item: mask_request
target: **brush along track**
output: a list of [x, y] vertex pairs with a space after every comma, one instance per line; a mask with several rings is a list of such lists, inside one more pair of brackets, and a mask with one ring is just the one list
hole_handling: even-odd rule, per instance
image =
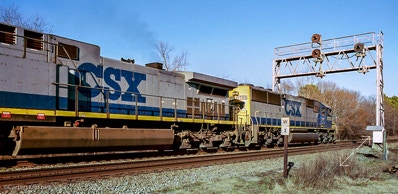
[[[21, 185], [59, 181], [72, 181], [84, 179], [102, 178], [112, 176], [132, 175], [133, 174], [157, 172], [168, 170], [191, 168], [203, 166], [216, 165], [254, 160], [258, 160], [283, 156], [284, 148], [279, 148], [279, 149], [238, 152], [216, 154], [198, 155], [179, 157], [143, 160], [139, 161], [115, 163], [100, 164], [81, 166], [73, 166], [58, 168], [48, 168], [32, 170], [26, 170], [0, 173], [0, 186], [11, 185]], [[313, 146], [299, 147], [289, 148], [289, 155], [307, 154], [310, 153], [327, 151], [353, 147], [353, 143], [332, 144]]]

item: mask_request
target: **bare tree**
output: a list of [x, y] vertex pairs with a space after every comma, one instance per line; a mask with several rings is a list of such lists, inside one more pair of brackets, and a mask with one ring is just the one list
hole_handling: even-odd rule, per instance
[[318, 101], [321, 97], [321, 90], [320, 92], [319, 87], [313, 84], [308, 84], [299, 88], [299, 93], [298, 91], [299, 96], [301, 96], [312, 99], [317, 99]]
[[176, 55], [173, 57], [171, 56], [174, 49], [167, 44], [167, 43], [160, 41], [158, 45], [157, 44], [157, 48], [159, 56], [161, 59], [166, 70], [171, 71], [175, 71], [184, 70], [187, 65], [188, 65], [187, 61], [188, 53], [186, 52], [182, 52], [178, 55]]
[[[302, 95], [300, 93], [302, 89], [307, 87], [307, 85], [316, 85], [316, 83], [317, 83], [315, 79], [311, 77], [299, 77], [301, 78], [296, 78], [292, 81], [289, 79], [281, 81], [281, 89], [282, 93], [294, 95]], [[304, 95], [304, 97], [308, 97], [308, 95]]]
[[339, 132], [340, 138], [345, 139], [349, 139], [358, 138], [362, 135], [364, 135], [368, 132], [365, 131], [367, 125], [374, 125], [375, 119], [375, 103], [374, 99], [367, 99], [363, 97], [357, 92], [345, 89], [339, 88], [335, 83], [331, 82], [319, 82], [316, 84], [309, 84], [299, 87], [298, 95], [319, 101], [328, 105], [332, 108], [333, 112], [334, 122], [338, 128]]
[[398, 97], [396, 96], [391, 97], [385, 96], [384, 97], [385, 101], [384, 106], [385, 110], [384, 115], [385, 113], [385, 128], [387, 131], [388, 135], [396, 135], [398, 126]]
[[48, 25], [44, 18], [41, 17], [37, 15], [36, 16], [25, 19], [18, 9], [19, 8], [14, 5], [10, 5], [12, 6], [6, 7], [0, 6], [0, 22], [25, 28], [36, 31], [45, 32], [51, 32], [52, 27], [48, 27]]
[[289, 94], [294, 95], [296, 94], [296, 88], [294, 84], [289, 80], [283, 80], [285, 81], [281, 82], [281, 92], [285, 94]]

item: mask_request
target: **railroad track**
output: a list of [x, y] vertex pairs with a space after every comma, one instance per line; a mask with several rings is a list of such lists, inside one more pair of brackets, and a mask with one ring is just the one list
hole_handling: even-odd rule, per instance
[[[59, 181], [59, 182], [106, 177], [113, 176], [132, 175], [142, 173], [158, 172], [168, 170], [182, 169], [221, 164], [241, 162], [252, 160], [258, 160], [284, 156], [283, 155], [284, 148], [279, 148], [273, 149], [240, 152], [224, 153], [216, 154], [196, 155], [182, 156], [170, 158], [159, 158], [144, 160], [125, 162], [101, 164], [72, 166], [52, 168], [46, 168], [31, 170], [25, 170], [0, 173], [0, 186], [24, 185], [41, 183]], [[289, 155], [293, 155], [304, 154], [348, 148], [352, 148], [356, 146], [348, 142], [346, 143], [320, 145], [316, 146], [294, 147], [289, 148]]]

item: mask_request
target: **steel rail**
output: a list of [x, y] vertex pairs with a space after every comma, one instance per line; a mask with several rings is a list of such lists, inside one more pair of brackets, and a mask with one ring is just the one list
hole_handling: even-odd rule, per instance
[[[106, 176], [132, 175], [140, 173], [146, 173], [188, 168], [193, 168], [203, 166], [215, 165], [248, 161], [265, 159], [279, 157], [283, 156], [283, 148], [277, 148], [270, 150], [259, 150], [253, 151], [200, 155], [193, 155], [168, 158], [159, 158], [144, 160], [124, 162], [102, 164], [71, 166], [65, 167], [47, 168], [31, 170], [25, 170], [0, 173], [0, 186], [26, 185], [46, 182], [63, 181], [69, 181], [93, 178], [100, 178]], [[334, 150], [353, 147], [353, 143], [349, 143], [345, 144], [330, 144], [314, 146], [298, 147], [289, 148], [289, 155], [294, 155]]]

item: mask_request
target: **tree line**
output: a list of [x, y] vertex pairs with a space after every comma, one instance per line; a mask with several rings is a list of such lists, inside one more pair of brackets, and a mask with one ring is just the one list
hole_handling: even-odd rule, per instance
[[[340, 139], [357, 139], [363, 136], [367, 136], [371, 135], [371, 132], [365, 130], [367, 126], [376, 125], [376, 101], [375, 97], [364, 97], [359, 92], [343, 88], [338, 86], [334, 83], [329, 81], [308, 84], [308, 80], [304, 81], [300, 80], [295, 84], [291, 82], [283, 82], [282, 84], [283, 92], [297, 95], [322, 102], [331, 107], [333, 112], [333, 122], [338, 132], [337, 136]], [[384, 95], [383, 105], [384, 109], [384, 126], [387, 131], [387, 135], [391, 136], [397, 134], [398, 122], [398, 97], [396, 96], [389, 97]]]

